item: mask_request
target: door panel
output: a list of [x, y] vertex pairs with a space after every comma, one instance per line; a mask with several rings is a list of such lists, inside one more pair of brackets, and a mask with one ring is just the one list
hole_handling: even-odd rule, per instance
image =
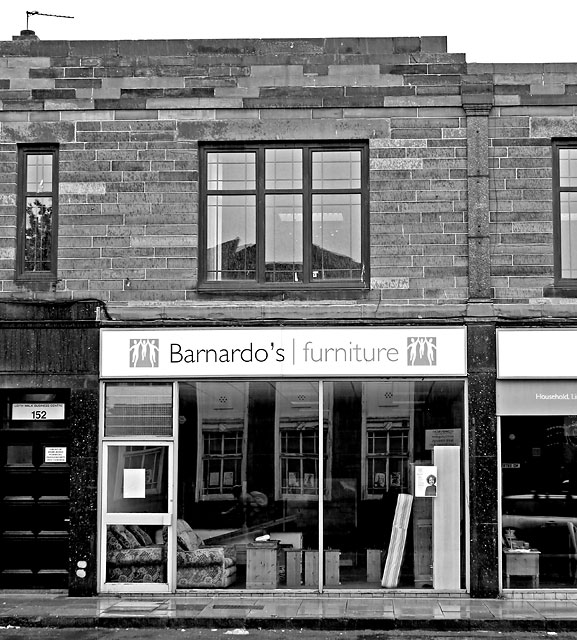
[[[0, 434], [0, 588], [65, 588], [68, 583], [68, 572], [69, 464], [68, 460], [70, 435], [67, 429], [56, 429], [49, 425], [34, 425], [30, 428], [11, 429], [7, 422]], [[49, 452], [54, 452], [57, 446], [57, 451], [66, 453], [66, 462], [57, 457], [53, 463]]]

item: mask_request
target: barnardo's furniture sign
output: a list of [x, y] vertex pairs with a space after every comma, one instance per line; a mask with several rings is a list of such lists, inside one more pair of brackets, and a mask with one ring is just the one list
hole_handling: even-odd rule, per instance
[[334, 377], [372, 376], [466, 376], [466, 331], [464, 327], [342, 328], [246, 328], [198, 329], [101, 329], [101, 378], [212, 378], [290, 376]]

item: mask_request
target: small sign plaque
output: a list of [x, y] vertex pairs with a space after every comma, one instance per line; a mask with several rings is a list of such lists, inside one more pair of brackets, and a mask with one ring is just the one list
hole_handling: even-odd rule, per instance
[[44, 447], [44, 463], [67, 463], [67, 447], [61, 447], [57, 446], [55, 447]]
[[12, 420], [38, 421], [57, 420], [64, 420], [65, 416], [65, 403], [14, 403], [12, 406]]
[[461, 429], [427, 429], [425, 432], [425, 450], [433, 450], [435, 446], [459, 446], [461, 443]]

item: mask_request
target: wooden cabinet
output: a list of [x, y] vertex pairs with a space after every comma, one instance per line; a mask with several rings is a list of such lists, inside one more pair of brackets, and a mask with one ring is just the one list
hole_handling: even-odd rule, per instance
[[510, 588], [510, 580], [511, 576], [527, 576], [531, 578], [532, 584], [532, 588], [539, 588], [539, 566], [540, 552], [536, 550], [509, 550], [504, 550], [505, 578], [505, 588]]
[[250, 589], [267, 588], [276, 588], [278, 585], [278, 564], [280, 549], [278, 541], [270, 541], [268, 542], [257, 542], [253, 544], [248, 544], [246, 548], [246, 587]]
[[432, 501], [428, 499], [417, 499], [413, 501], [413, 526], [414, 548], [414, 583], [416, 588], [433, 588], [433, 561], [432, 538]]

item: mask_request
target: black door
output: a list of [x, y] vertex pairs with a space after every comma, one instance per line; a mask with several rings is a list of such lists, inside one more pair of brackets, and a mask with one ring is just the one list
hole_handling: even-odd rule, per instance
[[[22, 397], [6, 397], [0, 433], [0, 588], [66, 588], [68, 583], [69, 491], [70, 484], [69, 461], [70, 434], [66, 421], [58, 416], [66, 403], [40, 403], [20, 402]], [[22, 406], [27, 411], [38, 420], [22, 419]], [[26, 400], [39, 398], [41, 394], [28, 394]], [[16, 403], [19, 413], [13, 409]]]

